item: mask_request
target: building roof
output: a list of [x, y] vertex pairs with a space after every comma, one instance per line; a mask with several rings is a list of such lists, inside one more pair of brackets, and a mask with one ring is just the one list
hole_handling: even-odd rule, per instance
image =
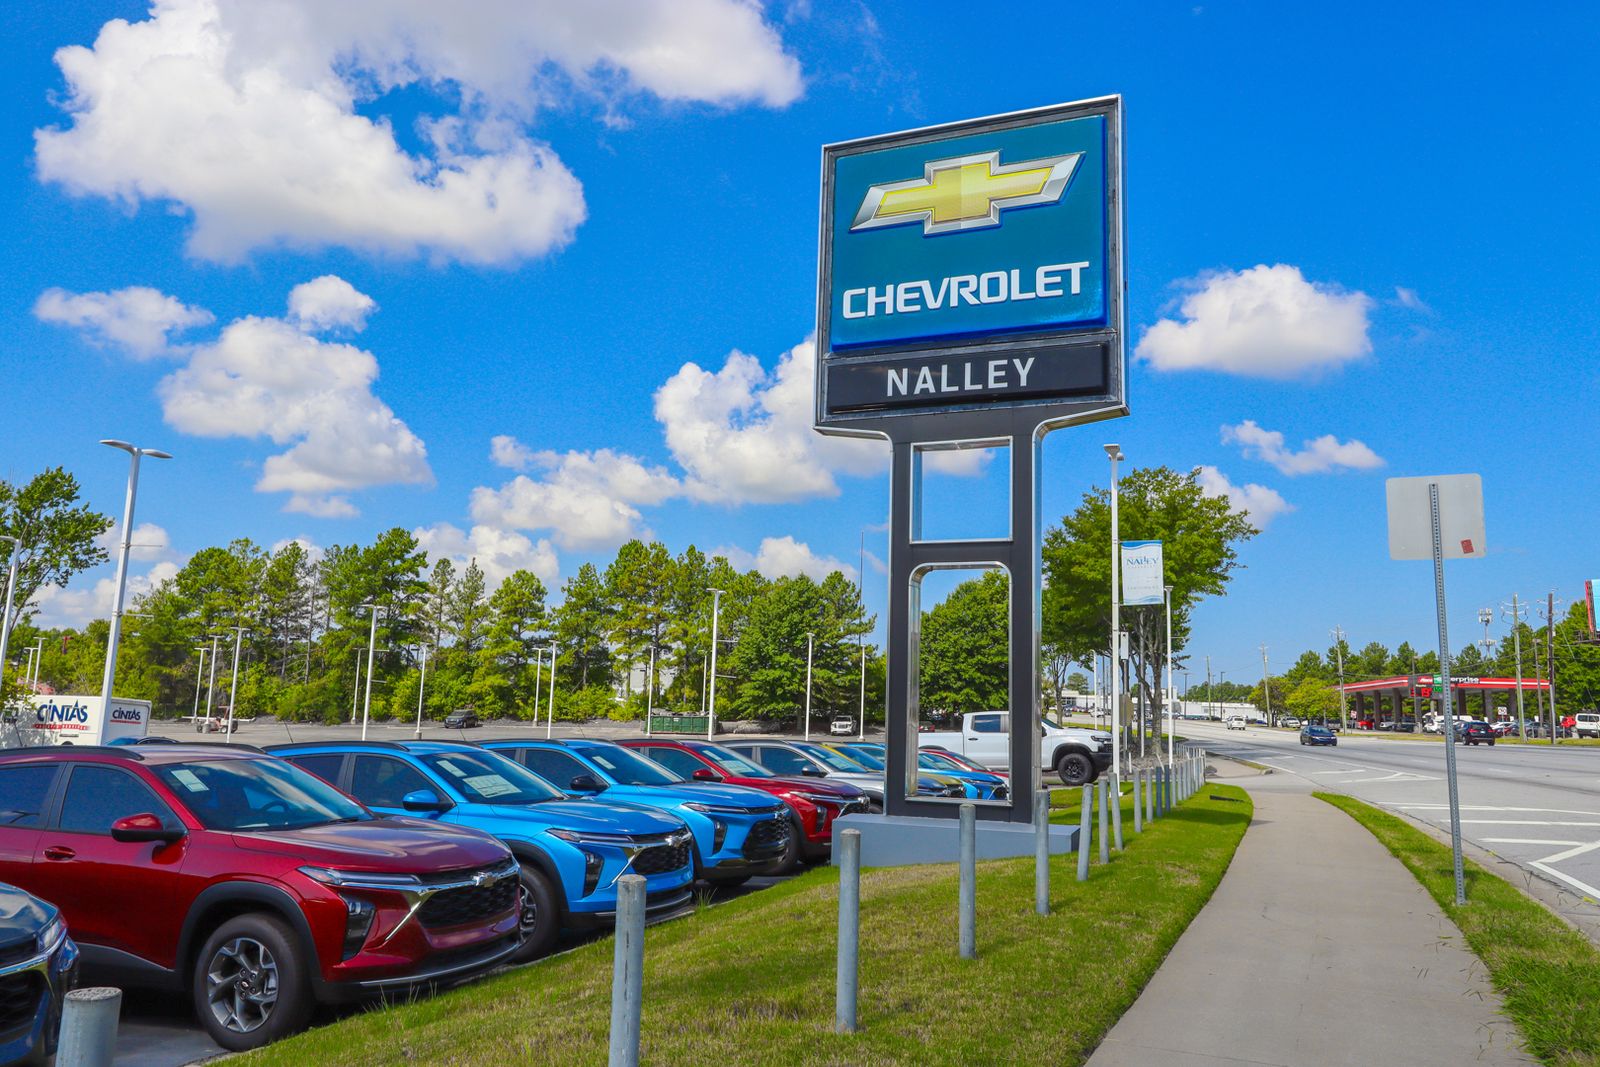
[[[1438, 684], [1438, 675], [1419, 675], [1415, 676], [1399, 676], [1356, 682], [1345, 683], [1344, 689], [1345, 693], [1401, 689], [1433, 690]], [[1487, 690], [1502, 691], [1518, 689], [1518, 679], [1505, 677], [1451, 676], [1451, 688], [1478, 691]], [[1521, 681], [1521, 688], [1528, 690], [1549, 690], [1549, 682], [1541, 678], [1524, 676]]]

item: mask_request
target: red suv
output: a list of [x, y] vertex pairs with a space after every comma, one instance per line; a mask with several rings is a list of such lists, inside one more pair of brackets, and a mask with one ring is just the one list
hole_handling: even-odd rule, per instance
[[346, 1001], [475, 974], [505, 959], [518, 947], [518, 865], [503, 844], [475, 831], [406, 818], [379, 818], [307, 771], [240, 746], [194, 744], [119, 748], [71, 747], [21, 749], [0, 755], [0, 877], [56, 905], [71, 929], [90, 975], [116, 984], [188, 993], [202, 1025], [217, 1043], [233, 1051], [257, 1047], [305, 1026], [317, 1002]]
[[790, 808], [792, 823], [799, 832], [790, 834], [789, 849], [776, 869], [791, 871], [803, 860], [817, 860], [830, 854], [833, 822], [844, 814], [867, 813], [869, 805], [867, 794], [854, 785], [817, 778], [781, 778], [721, 745], [700, 741], [680, 741], [651, 738], [621, 741], [622, 745], [636, 750], [690, 781], [713, 782], [754, 788], [781, 798]]

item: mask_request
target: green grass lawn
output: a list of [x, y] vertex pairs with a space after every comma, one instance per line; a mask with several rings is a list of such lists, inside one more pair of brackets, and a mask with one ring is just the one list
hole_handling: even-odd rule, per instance
[[1600, 1064], [1600, 949], [1513, 885], [1469, 861], [1464, 864], [1467, 905], [1456, 906], [1451, 849], [1394, 816], [1349, 797], [1318, 792], [1315, 796], [1345, 811], [1372, 832], [1413, 874], [1462, 932], [1468, 945], [1487, 967], [1492, 983], [1503, 996], [1506, 1011], [1522, 1032], [1531, 1053], [1547, 1064], [1569, 1067]]
[[[978, 871], [978, 960], [962, 962], [957, 955], [957, 880], [954, 865], [869, 870], [863, 874], [859, 1033], [833, 1034], [837, 872], [824, 866], [774, 887], [648, 930], [646, 938], [642, 1062], [650, 1064], [773, 1064], [1082, 1063], [1132, 1002], [1219, 882], [1250, 820], [1251, 805], [1241, 789], [1214, 785], [1136, 837], [1126, 821], [1127, 848], [1083, 883], [1075, 882], [1073, 856], [1054, 858], [1051, 916], [1034, 915], [1032, 859], [983, 862]], [[240, 1065], [298, 1067], [366, 1064], [599, 1064], [606, 1059], [613, 943], [602, 939], [555, 958], [414, 1003], [367, 1011], [243, 1057]]]

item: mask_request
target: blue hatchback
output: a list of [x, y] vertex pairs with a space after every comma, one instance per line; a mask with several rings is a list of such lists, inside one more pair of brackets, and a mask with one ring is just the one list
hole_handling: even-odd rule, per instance
[[70, 938], [57, 908], [14, 886], [0, 882], [0, 1063], [45, 1064], [55, 1052], [64, 995], [73, 988], [78, 972], [79, 951]]
[[268, 747], [269, 752], [325, 779], [378, 813], [409, 815], [477, 829], [503, 840], [521, 863], [524, 943], [516, 958], [529, 959], [549, 951], [562, 928], [585, 929], [615, 922], [618, 877], [630, 872], [645, 876], [647, 916], [658, 919], [688, 906], [694, 871], [690, 832], [682, 820], [669, 814], [594, 800], [573, 800], [505, 757], [462, 742], [306, 742]]
[[608, 741], [589, 740], [485, 741], [482, 745], [517, 760], [529, 770], [574, 796], [604, 795], [608, 801], [636, 804], [667, 811], [683, 819], [694, 834], [696, 874], [707, 882], [733, 885], [777, 868], [788, 849], [791, 830], [787, 806], [767, 792], [742, 787], [690, 781], [624, 747]]

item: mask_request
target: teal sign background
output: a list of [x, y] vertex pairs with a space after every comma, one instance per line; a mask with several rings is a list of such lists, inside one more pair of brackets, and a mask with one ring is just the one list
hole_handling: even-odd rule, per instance
[[[1098, 114], [979, 134], [965, 134], [917, 144], [841, 155], [835, 160], [831, 225], [826, 234], [831, 250], [829, 343], [834, 352], [1006, 333], [1047, 332], [1108, 326], [1108, 215], [1106, 119]], [[928, 161], [998, 151], [1003, 166], [1076, 152], [1085, 153], [1059, 201], [1050, 204], [1002, 209], [998, 226], [925, 236], [921, 222], [850, 232], [850, 227], [871, 185], [920, 178]], [[1082, 261], [1091, 265], [1080, 272], [1080, 293], [1070, 294], [1070, 271], [1062, 276], [1066, 296], [975, 305], [969, 303], [912, 312], [845, 318], [844, 293], [852, 290], [927, 279], [935, 290], [946, 277], [1018, 270], [1022, 290], [1032, 291], [1036, 267]], [[855, 311], [865, 306], [859, 294], [852, 299]]]

